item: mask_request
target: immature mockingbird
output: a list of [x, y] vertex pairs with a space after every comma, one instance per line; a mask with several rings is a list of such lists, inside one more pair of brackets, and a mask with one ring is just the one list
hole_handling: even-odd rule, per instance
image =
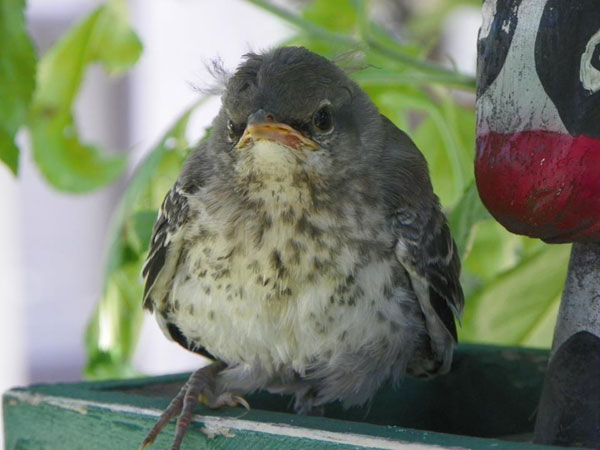
[[456, 338], [454, 316], [461, 312], [464, 302], [459, 280], [460, 265], [457, 252], [429, 178], [426, 160], [409, 138], [378, 111], [366, 94], [333, 63], [303, 48], [290, 47], [248, 56], [229, 80], [209, 139], [193, 152], [160, 209], [143, 274], [145, 278], [144, 308], [154, 312], [163, 333], [185, 347], [215, 361], [194, 373], [141, 445], [148, 446], [172, 417], [180, 414], [173, 449], [178, 449], [197, 401], [212, 407], [241, 404], [247, 406], [242, 394], [261, 389], [295, 395], [295, 410], [301, 414], [320, 412], [325, 404], [339, 399], [346, 406], [364, 404], [387, 378], [398, 379], [405, 375], [428, 376], [449, 371]]

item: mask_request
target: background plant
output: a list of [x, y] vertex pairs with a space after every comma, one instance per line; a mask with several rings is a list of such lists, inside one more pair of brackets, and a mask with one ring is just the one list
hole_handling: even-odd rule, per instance
[[[437, 47], [441, 24], [454, 8], [467, 4], [480, 7], [480, 1], [466, 0], [441, 1], [424, 15], [414, 14], [403, 24], [401, 40], [370, 19], [372, 3], [365, 0], [314, 0], [295, 13], [263, 0], [247, 0], [295, 26], [296, 34], [287, 44], [301, 45], [351, 66], [354, 59], [339, 56], [359, 52], [363, 69], [351, 73], [386, 116], [407, 132], [426, 155], [435, 189], [442, 201], [463, 258], [463, 284], [467, 297], [460, 335], [461, 341], [521, 345], [549, 346], [567, 266], [569, 246], [552, 246], [508, 233], [492, 219], [481, 204], [473, 180], [475, 116], [472, 101], [462, 105], [456, 100], [455, 89], [473, 93], [476, 80], [428, 59]], [[70, 194], [88, 192], [113, 182], [122, 175], [127, 160], [79, 139], [72, 109], [87, 65], [98, 62], [111, 74], [121, 74], [136, 62], [143, 49], [140, 41], [128, 24], [125, 0], [109, 0], [70, 30], [38, 61], [24, 26], [24, 0], [0, 0], [0, 159], [18, 175], [19, 150], [14, 140], [17, 130], [27, 129], [35, 162], [49, 184]], [[95, 378], [131, 376], [135, 373], [130, 364], [142, 321], [140, 272], [156, 213], [164, 195], [176, 177], [192, 143], [185, 139], [189, 115], [204, 102], [200, 101], [182, 113], [129, 179], [127, 188], [115, 212], [106, 264], [104, 293], [91, 320], [85, 337], [88, 354], [87, 376]]]

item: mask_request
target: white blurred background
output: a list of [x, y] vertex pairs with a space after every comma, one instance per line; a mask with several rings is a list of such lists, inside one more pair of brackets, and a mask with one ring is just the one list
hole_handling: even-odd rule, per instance
[[[0, 297], [3, 301], [0, 319], [0, 392], [13, 386], [39, 382], [71, 381], [80, 379], [85, 360], [83, 341], [84, 330], [100, 295], [107, 226], [124, 185], [111, 186], [89, 195], [64, 195], [50, 188], [40, 176], [26, 148], [26, 136], [20, 136], [22, 153], [20, 174], [17, 180], [0, 163]], [[292, 33], [286, 24], [241, 0], [129, 0], [132, 22], [144, 45], [142, 57], [129, 76], [118, 79], [108, 78], [99, 66], [89, 69], [76, 105], [76, 114], [83, 140], [130, 153], [133, 165], [149, 150], [183, 110], [199, 96], [189, 85], [209, 82], [203, 62], [219, 55], [227, 68], [234, 68], [245, 52], [273, 47]], [[91, 11], [101, 1], [93, 0], [29, 0], [26, 16], [39, 56], [71, 26]], [[146, 320], [135, 358], [137, 368], [144, 373], [155, 374], [190, 370], [198, 367], [199, 359], [163, 337], [154, 320]], [[469, 8], [452, 15], [447, 24], [445, 49], [459, 68], [468, 73], [474, 73], [476, 35], [480, 18], [479, 9]], [[199, 137], [219, 108], [219, 99], [200, 108], [192, 120], [191, 138]]]

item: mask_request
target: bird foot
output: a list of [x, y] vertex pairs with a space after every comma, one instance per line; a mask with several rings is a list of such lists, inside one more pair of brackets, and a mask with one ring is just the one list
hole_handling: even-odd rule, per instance
[[215, 398], [211, 396], [204, 394], [200, 395], [199, 401], [206, 406], [212, 409], [217, 409], [226, 406], [234, 407], [237, 406], [242, 406], [248, 411], [250, 411], [250, 407], [247, 401], [242, 397], [238, 395], [233, 394], [229, 392], [224, 392]]
[[218, 408], [226, 406], [236, 406], [240, 405], [249, 410], [249, 405], [242, 397], [229, 393], [222, 393], [215, 397], [214, 393], [216, 377], [226, 366], [223, 362], [217, 361], [194, 372], [170, 403], [158, 420], [141, 445], [139, 449], [143, 450], [152, 444], [159, 434], [172, 418], [178, 416], [176, 431], [171, 450], [179, 450], [184, 436], [190, 424], [195, 406], [200, 403], [212, 408]]

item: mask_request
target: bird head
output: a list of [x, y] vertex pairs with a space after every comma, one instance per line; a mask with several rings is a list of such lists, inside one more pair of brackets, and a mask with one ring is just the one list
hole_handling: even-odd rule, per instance
[[252, 171], [280, 176], [296, 172], [301, 172], [330, 182], [343, 177], [352, 177], [362, 170], [368, 170], [368, 153], [378, 146], [378, 131], [381, 126], [379, 113], [368, 97], [342, 70], [329, 60], [300, 47], [283, 47], [261, 54], [249, 54], [228, 81], [222, 99], [222, 107], [214, 123], [211, 137], [213, 146], [229, 163], [236, 172]]

